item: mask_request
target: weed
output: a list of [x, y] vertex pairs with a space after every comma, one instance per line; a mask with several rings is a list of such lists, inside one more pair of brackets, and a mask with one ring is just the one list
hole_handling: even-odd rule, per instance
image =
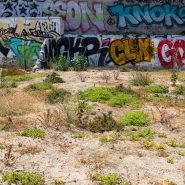
[[97, 174], [91, 175], [91, 179], [94, 181], [96, 181], [99, 183], [97, 184], [104, 185], [129, 185], [130, 183], [126, 181], [125, 181], [117, 174], [112, 173], [108, 174], [105, 175], [104, 173], [103, 175], [98, 173]]
[[139, 111], [135, 112], [130, 112], [126, 113], [119, 119], [119, 123], [123, 125], [127, 125], [130, 126], [128, 125], [139, 126], [146, 126], [150, 124], [150, 121], [148, 116], [145, 112]]
[[52, 61], [53, 65], [52, 63], [52, 68], [56, 71], [68, 71], [69, 69], [69, 64], [67, 60], [64, 56], [61, 55], [59, 58], [54, 58]]
[[172, 70], [171, 74], [171, 78], [172, 86], [176, 86], [177, 80], [178, 80], [178, 76], [176, 70]]
[[102, 133], [108, 131], [117, 130], [122, 129], [121, 125], [116, 122], [113, 118], [112, 116], [112, 112], [110, 112], [107, 114], [103, 113], [103, 115], [97, 116], [95, 116], [93, 120], [88, 124], [88, 129], [93, 132], [98, 132]]
[[175, 88], [172, 92], [173, 94], [180, 95], [185, 95], [185, 86], [179, 86], [175, 87]]
[[52, 89], [53, 88], [52, 83], [44, 82], [41, 82], [37, 83], [28, 85], [25, 89], [27, 91], [38, 91]]
[[180, 145], [178, 144], [176, 139], [172, 139], [171, 141], [166, 142], [167, 145], [171, 147], [178, 147]]
[[106, 144], [107, 143], [113, 142], [116, 140], [114, 138], [108, 135], [104, 135], [100, 137], [99, 141], [101, 144], [102, 145]]
[[156, 143], [156, 148], [160, 150], [164, 150], [166, 147], [165, 143], [158, 143], [157, 145]]
[[5, 80], [2, 78], [0, 82], [0, 88], [16, 88], [17, 87], [17, 83], [13, 81], [9, 81]]
[[76, 71], [86, 71], [88, 66], [88, 61], [86, 57], [84, 56], [78, 56], [77, 58], [73, 58], [71, 61], [71, 65], [74, 69]]
[[146, 139], [148, 140], [143, 141], [143, 146], [148, 150], [152, 150], [154, 146], [154, 144], [150, 139]]
[[146, 91], [149, 92], [153, 93], [157, 93], [161, 94], [168, 93], [168, 88], [164, 86], [160, 85], [153, 85], [155, 86], [150, 86], [145, 88]]
[[137, 86], [145, 86], [149, 85], [154, 81], [152, 80], [151, 80], [147, 72], [146, 74], [140, 73], [135, 73], [132, 78], [130, 82], [131, 82], [132, 85]]
[[20, 136], [28, 137], [35, 138], [44, 138], [45, 134], [45, 132], [39, 129], [26, 129], [21, 132], [17, 134]]
[[22, 171], [18, 172], [5, 172], [2, 176], [2, 180], [3, 182], [7, 182], [8, 184], [12, 184], [29, 185], [43, 185], [44, 183], [43, 176], [41, 174], [37, 173]]
[[54, 84], [57, 83], [64, 83], [65, 81], [59, 76], [60, 75], [54, 72], [52, 73], [47, 75], [45, 80], [43, 81]]
[[126, 66], [121, 66], [120, 71], [123, 72], [130, 72], [130, 68]]
[[64, 89], [54, 89], [50, 92], [49, 92], [46, 98], [46, 101], [51, 104], [61, 103], [65, 101], [63, 100], [66, 100], [66, 98], [68, 98], [71, 94], [70, 92]]
[[88, 101], [99, 102], [104, 103], [111, 106], [115, 107], [130, 106], [135, 107], [139, 107], [140, 103], [139, 97], [135, 95], [133, 91], [131, 89], [123, 87], [122, 85], [121, 85], [114, 88], [102, 87], [90, 88], [83, 92], [80, 93], [84, 96], [82, 97]]
[[149, 139], [153, 138], [156, 133], [152, 131], [152, 130], [148, 128], [144, 128], [144, 129], [139, 130], [135, 132], [134, 133], [129, 135], [129, 139], [132, 141], [136, 141], [140, 138], [151, 138]]
[[176, 153], [181, 156], [185, 156], [185, 152], [181, 150], [177, 151]]
[[64, 182], [61, 180], [57, 178], [57, 179], [54, 180], [54, 185], [64, 185]]
[[118, 80], [120, 73], [120, 71], [115, 71], [113, 72], [114, 80]]
[[86, 136], [85, 132], [79, 132], [74, 134], [73, 133], [72, 138], [76, 139], [80, 139], [85, 137]]
[[104, 71], [103, 72], [101, 76], [101, 79], [105, 81], [105, 83], [108, 83], [111, 77], [110, 74]]
[[172, 164], [174, 164], [174, 158], [167, 158], [167, 163]]
[[158, 135], [159, 138], [167, 138], [167, 134], [165, 133], [159, 132]]

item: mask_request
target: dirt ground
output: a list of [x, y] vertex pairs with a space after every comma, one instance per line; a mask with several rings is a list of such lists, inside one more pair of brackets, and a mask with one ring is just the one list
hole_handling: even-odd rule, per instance
[[[185, 156], [176, 154], [179, 150], [185, 152], [185, 148], [177, 146], [173, 147], [166, 145], [164, 150], [153, 149], [149, 150], [142, 146], [142, 141], [132, 141], [125, 139], [117, 139], [116, 141], [107, 143], [102, 145], [99, 140], [101, 136], [106, 134], [115, 136], [116, 132], [103, 133], [94, 133], [84, 130], [85, 137], [81, 138], [75, 138], [71, 136], [82, 131], [82, 130], [75, 127], [68, 128], [62, 127], [59, 129], [55, 127], [46, 127], [37, 119], [41, 116], [48, 110], [54, 110], [57, 105], [51, 105], [45, 102], [43, 98], [44, 94], [37, 93], [33, 95], [24, 91], [25, 87], [32, 83], [41, 82], [44, 78], [39, 78], [29, 81], [19, 82], [17, 88], [10, 91], [17, 97], [15, 103], [9, 105], [16, 108], [20, 102], [25, 105], [34, 105], [34, 110], [28, 110], [24, 108], [25, 114], [18, 116], [11, 116], [13, 127], [8, 130], [2, 130], [0, 133], [0, 172], [15, 170], [19, 171], [23, 170], [43, 173], [46, 185], [52, 185], [54, 180], [59, 178], [67, 185], [92, 185], [98, 183], [91, 180], [90, 175], [97, 172], [104, 173], [117, 173], [124, 179], [129, 181], [133, 185], [167, 185], [167, 181], [172, 181], [179, 185], [185, 185]], [[153, 102], [143, 101], [140, 110], [147, 112], [150, 116], [152, 123], [149, 127], [154, 131], [166, 134], [166, 138], [155, 137], [153, 142], [157, 144], [170, 141], [174, 139], [179, 143], [185, 143], [185, 97], [179, 97], [183, 99], [179, 104], [173, 103], [173, 100], [163, 105], [159, 102], [155, 104]], [[65, 80], [65, 83], [54, 85], [58, 88], [63, 88], [69, 91], [73, 94], [91, 87], [106, 86], [115, 86], [121, 84], [125, 86], [129, 86], [131, 77], [132, 79], [133, 72], [120, 72], [118, 79], [114, 79], [114, 70], [107, 70], [104, 72], [110, 75], [110, 79], [107, 84], [102, 78], [103, 70], [92, 69], [85, 72], [59, 72], [60, 76]], [[132, 110], [136, 108], [122, 107], [111, 107], [107, 105], [99, 103], [93, 103], [94, 111], [99, 112], [105, 112], [112, 111], [114, 119], [119, 118], [123, 113]], [[149, 72], [150, 77], [154, 80], [154, 84], [161, 84], [173, 89], [170, 79], [170, 72], [166, 71], [160, 71], [156, 72]], [[18, 136], [16, 133], [24, 128], [33, 128], [36, 127], [44, 130], [46, 134], [45, 138], [40, 139]], [[161, 115], [157, 108], [158, 105], [160, 109], [165, 111], [165, 115], [170, 121], [169, 125], [161, 123]], [[185, 85], [185, 72], [180, 73], [178, 84]], [[173, 158], [174, 162], [173, 164], [167, 162], [167, 158]], [[81, 82], [79, 74], [85, 78], [85, 82]], [[3, 125], [6, 118], [2, 116], [0, 120]], [[7, 154], [11, 149], [11, 157], [7, 158]], [[39, 71], [39, 73], [49, 73], [52, 71]], [[6, 104], [6, 100], [0, 100], [1, 102]], [[6, 165], [7, 160], [12, 164]], [[138, 87], [132, 87], [137, 90]], [[7, 93], [0, 90], [5, 94]]]

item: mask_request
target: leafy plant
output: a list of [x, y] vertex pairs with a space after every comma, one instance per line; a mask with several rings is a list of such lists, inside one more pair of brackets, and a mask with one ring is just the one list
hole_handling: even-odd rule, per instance
[[172, 86], [176, 86], [177, 80], [178, 80], [178, 76], [176, 70], [172, 70], [171, 73], [171, 78]]
[[128, 185], [131, 184], [127, 181], [125, 181], [117, 174], [111, 173], [104, 175], [106, 174], [102, 174], [98, 173], [97, 174], [91, 175], [91, 179], [94, 181], [97, 181], [99, 185]]
[[51, 104], [61, 103], [64, 102], [65, 99], [71, 95], [72, 94], [68, 91], [64, 89], [53, 89], [51, 92], [50, 91], [46, 97], [46, 101]]
[[39, 129], [26, 129], [21, 132], [17, 134], [20, 136], [28, 137], [35, 138], [43, 138], [45, 136], [45, 132]]
[[86, 57], [84, 56], [78, 56], [77, 58], [73, 58], [71, 61], [71, 65], [74, 69], [76, 71], [86, 71], [88, 66], [88, 61]]
[[172, 164], [174, 164], [174, 158], [167, 158], [167, 163]]
[[9, 81], [3, 79], [3, 78], [1, 79], [0, 80], [0, 88], [16, 88], [17, 87], [17, 83], [14, 81]]
[[54, 185], [64, 185], [64, 181], [63, 183], [62, 180], [61, 180], [57, 178], [57, 179], [54, 180]]
[[114, 138], [108, 135], [105, 135], [101, 136], [99, 140], [102, 145], [103, 145], [110, 142], [114, 142], [116, 140]]
[[175, 88], [172, 92], [173, 94], [180, 95], [185, 95], [185, 86], [179, 86], [175, 87]]
[[52, 68], [56, 71], [68, 71], [69, 69], [69, 64], [66, 58], [64, 58], [66, 57], [61, 55], [59, 58], [54, 58], [52, 61], [53, 65], [52, 63]]
[[176, 139], [173, 139], [165, 143], [169, 146], [172, 147], [178, 147], [180, 145], [178, 144]]
[[98, 132], [102, 133], [107, 131], [118, 130], [122, 128], [122, 127], [119, 123], [114, 120], [112, 116], [112, 112], [110, 112], [107, 114], [103, 113], [103, 115], [99, 115], [94, 117], [94, 118], [88, 125], [88, 129], [92, 132]]
[[145, 86], [149, 85], [154, 81], [152, 80], [151, 80], [148, 74], [149, 73], [135, 73], [130, 81], [132, 85], [137, 86]]
[[54, 84], [57, 83], [64, 83], [65, 81], [61, 78], [60, 78], [59, 74], [58, 74], [54, 72], [52, 73], [47, 75], [45, 80], [43, 81]]
[[152, 150], [152, 149], [154, 146], [153, 142], [149, 139], [148, 139], [144, 141], [143, 142], [143, 146], [148, 150]]
[[177, 151], [176, 153], [181, 156], [185, 156], [185, 152], [181, 150]]
[[119, 123], [123, 125], [127, 125], [140, 126], [146, 126], [150, 124], [150, 121], [148, 116], [145, 112], [139, 111], [135, 112], [129, 112], [125, 114], [119, 119]]
[[73, 133], [72, 138], [76, 139], [80, 139], [85, 137], [87, 135], [83, 132], [79, 132], [74, 134]]
[[153, 85], [155, 86], [150, 86], [145, 88], [146, 91], [153, 93], [157, 93], [161, 94], [168, 93], [168, 88], [164, 86], [160, 85]]
[[2, 180], [3, 182], [7, 182], [8, 184], [12, 184], [29, 185], [43, 185], [44, 183], [43, 176], [41, 174], [37, 173], [23, 171], [21, 172], [5, 172], [2, 176]]
[[52, 89], [53, 87], [51, 83], [45, 82], [41, 82], [37, 83], [28, 85], [25, 89], [28, 91], [38, 91]]

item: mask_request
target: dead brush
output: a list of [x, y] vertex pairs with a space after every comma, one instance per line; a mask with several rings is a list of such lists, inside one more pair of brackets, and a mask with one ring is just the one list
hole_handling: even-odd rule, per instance
[[120, 71], [118, 70], [113, 72], [114, 80], [118, 80], [120, 75]]
[[1, 160], [5, 166], [11, 167], [12, 166], [15, 164], [16, 160], [15, 156], [12, 154], [13, 149], [13, 145], [9, 145], [7, 149], [3, 159]]
[[107, 72], [104, 71], [101, 76], [101, 79], [105, 81], [106, 84], [110, 81], [111, 77], [111, 75]]
[[85, 77], [87, 76], [82, 73], [78, 73], [78, 77], [80, 78], [81, 82], [86, 82], [87, 77]]
[[26, 146], [15, 151], [18, 152], [22, 155], [29, 154], [31, 154], [32, 155], [40, 153], [42, 150], [40, 147], [36, 146], [33, 146], [29, 145], [31, 146]]

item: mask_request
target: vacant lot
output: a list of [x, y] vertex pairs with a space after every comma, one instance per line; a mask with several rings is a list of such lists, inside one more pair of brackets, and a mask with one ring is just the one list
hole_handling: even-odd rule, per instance
[[76, 72], [72, 71], [53, 73], [53, 71], [40, 71], [35, 74], [22, 74], [3, 77], [0, 87], [0, 161], [1, 183], [6, 184], [39, 185], [58, 185], [62, 184], [71, 185], [89, 185], [93, 184], [108, 185], [185, 185], [185, 72], [172, 72], [165, 70], [146, 72], [136, 71], [122, 72], [118, 70], [101, 70], [95, 69], [82, 72]]

